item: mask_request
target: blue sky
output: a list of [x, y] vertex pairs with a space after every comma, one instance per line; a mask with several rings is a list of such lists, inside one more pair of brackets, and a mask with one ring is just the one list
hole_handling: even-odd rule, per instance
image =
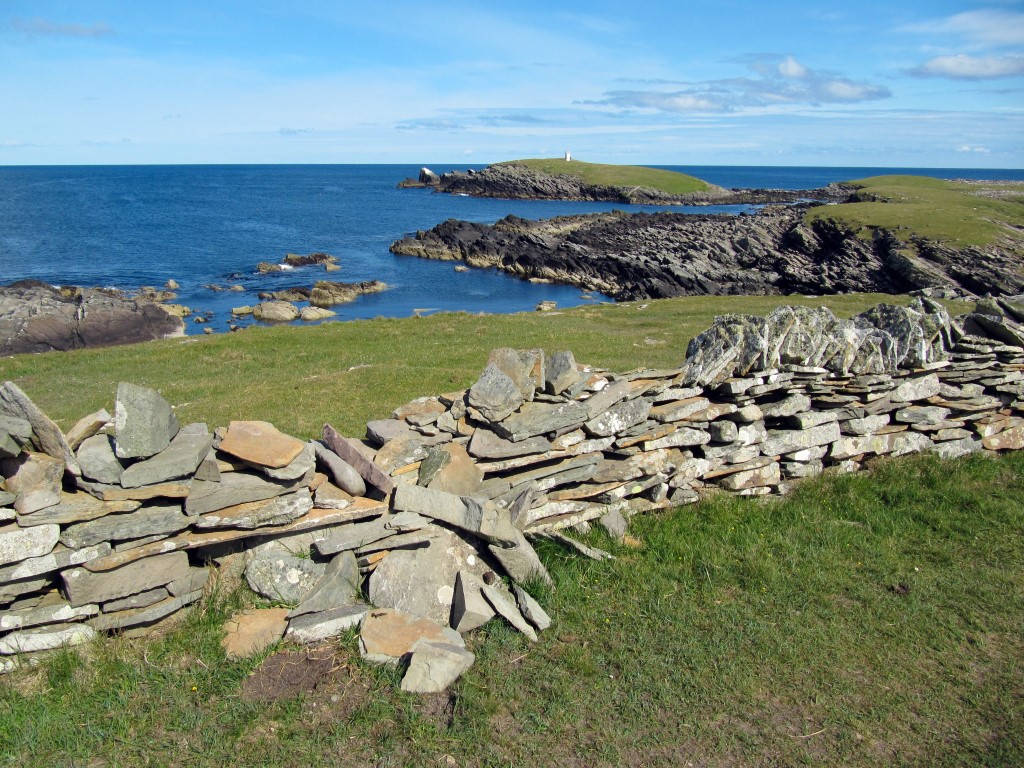
[[1024, 168], [1024, 1], [866, 0], [827, 3], [721, 0], [713, 2], [556, 2], [357, 2], [250, 0], [245, 2], [0, 0], [0, 164], [224, 163], [429, 163], [480, 164], [519, 157], [556, 156], [570, 148], [576, 158], [593, 161], [657, 164], [822, 165]]

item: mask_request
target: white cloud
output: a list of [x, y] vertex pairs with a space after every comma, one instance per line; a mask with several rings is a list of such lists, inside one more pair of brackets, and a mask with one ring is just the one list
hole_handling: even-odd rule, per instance
[[990, 154], [990, 149], [983, 146], [978, 146], [968, 145], [964, 144], [956, 148], [956, 153], [979, 154]]
[[838, 74], [813, 70], [790, 56], [756, 56], [746, 58], [746, 65], [756, 76], [679, 84], [684, 88], [671, 91], [624, 90], [608, 92], [603, 99], [584, 103], [613, 106], [622, 109], [651, 109], [664, 112], [684, 113], [701, 112], [722, 112], [776, 105], [856, 103], [888, 98], [892, 93], [883, 86], [854, 81]]
[[936, 57], [912, 70], [912, 74], [922, 77], [942, 77], [971, 80], [1000, 78], [1024, 74], [1024, 55], [986, 56], [972, 56], [963, 54]]
[[911, 25], [905, 28], [907, 31], [928, 34], [948, 34], [961, 36], [974, 43], [989, 45], [1011, 45], [1024, 44], [1024, 13], [998, 10], [980, 10], [960, 13], [940, 20]]
[[55, 23], [45, 19], [36, 17], [31, 19], [13, 18], [10, 25], [30, 38], [41, 36], [58, 36], [88, 38], [104, 37], [113, 34], [113, 29], [105, 23], [98, 23], [90, 25], [85, 25], [73, 23]]

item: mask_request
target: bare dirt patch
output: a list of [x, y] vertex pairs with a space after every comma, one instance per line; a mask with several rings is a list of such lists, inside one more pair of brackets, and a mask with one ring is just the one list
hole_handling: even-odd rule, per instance
[[242, 699], [266, 703], [289, 699], [313, 691], [336, 671], [339, 661], [336, 649], [328, 645], [296, 650], [284, 650], [269, 656], [242, 685]]

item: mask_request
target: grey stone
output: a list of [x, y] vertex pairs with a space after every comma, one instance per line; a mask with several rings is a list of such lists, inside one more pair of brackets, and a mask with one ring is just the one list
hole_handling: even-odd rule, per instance
[[188, 594], [169, 598], [145, 607], [102, 614], [88, 621], [89, 626], [98, 631], [121, 630], [131, 627], [150, 624], [168, 616], [197, 601], [203, 596], [201, 590]]
[[670, 401], [653, 407], [650, 412], [650, 417], [660, 423], [667, 423], [686, 419], [707, 409], [710, 405], [710, 401], [704, 397], [697, 396], [674, 401]]
[[112, 437], [102, 434], [90, 437], [84, 440], [79, 447], [77, 453], [77, 459], [81, 468], [82, 476], [90, 480], [106, 484], [119, 484], [123, 468], [122, 463], [116, 458]]
[[21, 528], [16, 525], [8, 525], [0, 528], [0, 565], [20, 562], [28, 559], [46, 555], [54, 549], [59, 535], [59, 526], [52, 524], [47, 524], [25, 528]]
[[420, 468], [418, 484], [428, 488], [464, 496], [471, 496], [479, 490], [484, 474], [468, 454], [465, 448], [456, 442], [445, 446], [431, 448]]
[[314, 494], [314, 507], [325, 509], [344, 509], [350, 507], [354, 500], [352, 496], [329, 481], [325, 481], [318, 486]]
[[621, 543], [628, 529], [628, 522], [618, 509], [612, 509], [599, 518], [599, 522], [613, 539]]
[[199, 590], [203, 590], [209, 579], [211, 572], [209, 568], [203, 567], [190, 567], [188, 575], [171, 582], [166, 585], [168, 592], [173, 596], [179, 596]]
[[396, 487], [392, 499], [392, 508], [396, 511], [412, 512], [447, 523], [501, 546], [514, 546], [516, 539], [516, 530], [512, 524], [508, 511], [486, 500], [460, 496], [414, 485], [404, 485]]
[[488, 421], [500, 421], [516, 411], [526, 400], [518, 384], [493, 363], [487, 366], [480, 377], [468, 391], [468, 404], [477, 409]]
[[49, 576], [42, 576], [42, 577], [23, 579], [14, 581], [0, 581], [0, 605], [6, 604], [16, 599], [21, 596], [46, 590], [52, 588], [53, 582]]
[[271, 323], [278, 322], [290, 322], [300, 317], [300, 312], [297, 306], [289, 302], [272, 300], [258, 303], [253, 307], [253, 317], [258, 320]]
[[488, 364], [494, 365], [513, 381], [522, 394], [524, 401], [532, 401], [538, 385], [543, 387], [543, 374], [541, 373], [539, 382], [534, 377], [538, 361], [543, 369], [543, 352], [539, 350], [525, 351], [521, 352], [510, 348], [500, 348], [491, 351], [488, 358]]
[[480, 627], [495, 616], [495, 611], [483, 596], [481, 591], [484, 583], [480, 578], [468, 571], [459, 571], [456, 577], [450, 620], [450, 626], [460, 633], [465, 633]]
[[517, 528], [516, 545], [512, 547], [489, 546], [489, 550], [510, 578], [517, 582], [525, 582], [537, 577], [549, 585], [553, 584], [551, 577], [532, 546], [523, 534]]
[[545, 390], [550, 394], [558, 395], [575, 385], [579, 379], [579, 374], [574, 355], [569, 351], [560, 351], [553, 354], [547, 362], [545, 373]]
[[757, 487], [777, 486], [781, 480], [780, 465], [776, 462], [771, 462], [763, 466], [740, 471], [721, 478], [718, 482], [722, 487], [731, 490], [740, 490]]
[[543, 631], [549, 628], [551, 624], [551, 620], [549, 616], [535, 599], [520, 586], [517, 584], [512, 584], [512, 591], [514, 597], [522, 615], [539, 631]]
[[313, 508], [313, 500], [307, 488], [301, 487], [297, 492], [266, 499], [229, 506], [194, 518], [193, 524], [196, 529], [219, 528], [252, 529], [268, 526], [285, 524], [303, 516]]
[[834, 411], [807, 411], [789, 416], [785, 421], [788, 426], [797, 429], [807, 429], [827, 423], [839, 420], [839, 414]]
[[295, 481], [277, 481], [247, 473], [231, 472], [223, 474], [221, 482], [193, 481], [186, 502], [186, 513], [190, 515], [200, 515], [251, 502], [262, 501], [296, 491], [310, 483], [312, 473]]
[[895, 403], [903, 403], [926, 399], [939, 394], [940, 384], [938, 375], [933, 372], [924, 376], [909, 378], [905, 380], [889, 393], [889, 399]]
[[963, 456], [982, 450], [983, 446], [982, 441], [972, 437], [972, 438], [942, 442], [932, 444], [932, 450], [942, 458], [947, 459], [957, 458]]
[[739, 432], [735, 422], [726, 420], [721, 420], [709, 424], [708, 431], [712, 442], [719, 443], [731, 443], [737, 440]]
[[711, 436], [709, 432], [703, 430], [686, 427], [680, 427], [669, 434], [643, 443], [643, 448], [645, 452], [677, 447], [691, 447], [705, 445], [711, 441]]
[[367, 422], [366, 429], [366, 434], [369, 439], [379, 445], [385, 445], [389, 442], [397, 438], [407, 436], [413, 432], [407, 423], [403, 420], [391, 418], [387, 419], [374, 420]]
[[532, 642], [536, 642], [538, 637], [533, 627], [523, 616], [518, 607], [499, 591], [485, 584], [482, 588], [482, 594], [498, 614], [504, 618], [516, 629], [523, 634]]
[[26, 515], [59, 503], [63, 477], [65, 470], [65, 462], [43, 453], [22, 453], [19, 457], [0, 460], [0, 473], [7, 478], [6, 483], [7, 490], [16, 494], [14, 508], [19, 514]]
[[810, 410], [811, 406], [811, 399], [805, 395], [801, 394], [794, 394], [784, 399], [776, 402], [768, 403], [760, 402], [759, 406], [762, 412], [764, 418], [778, 418], [789, 417]]
[[945, 421], [951, 413], [950, 409], [937, 406], [910, 406], [899, 409], [894, 415], [894, 420], [898, 423], [918, 425], [934, 425]]
[[651, 408], [651, 403], [645, 399], [639, 398], [619, 403], [611, 407], [601, 414], [584, 423], [584, 429], [592, 436], [603, 437], [617, 434], [646, 421]]
[[840, 426], [843, 434], [860, 435], [865, 435], [873, 433], [890, 423], [890, 414], [867, 415], [861, 418], [856, 418], [843, 421]]
[[515, 442], [500, 437], [490, 430], [482, 427], [476, 429], [470, 439], [467, 451], [472, 455], [482, 459], [504, 459], [522, 456], [545, 453], [553, 448], [551, 442], [542, 437], [537, 436]]
[[761, 452], [766, 456], [770, 456], [788, 453], [804, 448], [831, 443], [840, 438], [840, 431], [838, 423], [832, 422], [804, 430], [769, 430], [767, 438], [761, 445]]
[[78, 645], [88, 642], [96, 636], [96, 631], [86, 624], [64, 624], [36, 629], [13, 632], [0, 638], [0, 654], [10, 655], [34, 652]]
[[150, 458], [134, 463], [122, 472], [119, 483], [126, 488], [134, 488], [192, 475], [213, 445], [213, 434], [200, 434], [178, 433], [165, 449]]
[[220, 482], [222, 477], [219, 463], [215, 456], [211, 453], [204, 458], [195, 472], [193, 476], [195, 480], [200, 480], [212, 482]]
[[474, 654], [462, 647], [447, 643], [420, 641], [413, 648], [409, 664], [401, 683], [401, 689], [406, 692], [424, 694], [441, 692], [447, 688], [472, 666], [475, 660]]
[[18, 455], [24, 447], [29, 444], [32, 436], [32, 426], [27, 420], [0, 413], [0, 458], [12, 458]]
[[252, 559], [245, 568], [246, 581], [253, 590], [268, 599], [291, 605], [296, 605], [315, 588], [326, 572], [326, 565], [304, 558], [278, 552], [262, 552]]
[[317, 541], [314, 545], [321, 555], [329, 555], [348, 550], [354, 550], [366, 545], [398, 534], [399, 530], [386, 527], [389, 520], [385, 517], [365, 522], [348, 524], [337, 528], [321, 540]]
[[20, 609], [7, 609], [0, 616], [0, 631], [6, 631], [44, 625], [82, 620], [96, 614], [99, 609], [97, 605], [90, 604], [77, 607], [73, 607], [64, 601], [58, 601], [30, 608]]
[[396, 486], [394, 481], [361, 452], [359, 442], [343, 437], [329, 425], [325, 425], [323, 431], [324, 443], [357, 471], [364, 480], [386, 494]]
[[360, 474], [347, 462], [336, 453], [321, 442], [313, 442], [317, 460], [331, 478], [335, 485], [354, 497], [364, 496], [366, 492], [365, 482]]
[[111, 552], [111, 545], [106, 542], [92, 547], [87, 547], [80, 550], [73, 550], [58, 544], [48, 553], [40, 556], [29, 558], [11, 565], [0, 567], [0, 583], [16, 581], [51, 573], [74, 565], [78, 565], [100, 557], [105, 556]]
[[157, 391], [147, 387], [121, 382], [118, 386], [114, 412], [115, 452], [119, 458], [147, 458], [155, 455], [167, 447], [177, 433], [179, 425], [170, 405]]
[[501, 436], [516, 442], [538, 435], [580, 427], [588, 418], [586, 406], [580, 402], [572, 401], [561, 403], [543, 403], [535, 401], [523, 405], [520, 410], [499, 423], [493, 425], [494, 430]]
[[303, 644], [309, 644], [339, 636], [362, 623], [371, 608], [363, 603], [354, 603], [319, 612], [300, 615], [290, 619], [285, 636], [286, 640]]
[[391, 551], [376, 567], [369, 578], [369, 597], [372, 604], [382, 607], [395, 609], [426, 618], [443, 625], [449, 623], [456, 575], [461, 569], [481, 573], [484, 567], [474, 549], [460, 538], [443, 529], [438, 529], [438, 538], [427, 547]]
[[77, 477], [80, 472], [72, 450], [58, 426], [41, 411], [13, 382], [7, 381], [0, 388], [0, 415], [29, 422], [32, 429], [32, 444], [41, 452], [63, 462], [68, 472]]
[[151, 590], [104, 603], [102, 607], [104, 613], [112, 613], [121, 611], [147, 607], [166, 599], [172, 595], [166, 587], [158, 587]]
[[60, 541], [67, 546], [76, 549], [108, 541], [119, 541], [135, 539], [160, 534], [172, 534], [186, 529], [195, 519], [183, 515], [181, 504], [160, 504], [143, 507], [134, 512], [123, 514], [113, 514], [85, 522], [73, 524], [62, 531]]
[[73, 607], [91, 603], [102, 603], [165, 585], [189, 575], [188, 555], [184, 552], [176, 551], [143, 558], [112, 570], [94, 573], [83, 568], [74, 568], [63, 571], [61, 577], [65, 587], [64, 591]]
[[361, 577], [355, 555], [350, 551], [344, 551], [335, 556], [327, 565], [323, 575], [312, 590], [303, 597], [297, 606], [288, 615], [289, 619], [306, 614], [328, 611], [361, 602]]
[[51, 523], [65, 525], [92, 520], [115, 512], [115, 508], [97, 499], [90, 494], [83, 492], [74, 492], [70, 493], [62, 491], [60, 495], [60, 501], [55, 505], [47, 507], [27, 515], [18, 515], [18, 524], [24, 527]]

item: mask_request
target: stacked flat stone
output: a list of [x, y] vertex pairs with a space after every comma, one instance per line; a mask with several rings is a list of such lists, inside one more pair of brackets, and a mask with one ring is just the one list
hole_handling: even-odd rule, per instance
[[[633, 513], [695, 502], [708, 486], [743, 495], [783, 494], [797, 480], [827, 471], [854, 471], [872, 456], [930, 450], [947, 457], [1024, 448], [1024, 312], [1001, 300], [981, 300], [973, 313], [954, 319], [927, 298], [905, 308], [881, 305], [851, 320], [837, 320], [827, 309], [781, 308], [765, 319], [728, 315], [695, 339], [681, 368], [617, 373], [578, 365], [570, 352], [493, 350], [481, 377], [467, 390], [417, 399], [366, 425], [366, 439], [347, 438], [325, 425], [321, 441], [306, 442], [281, 433], [267, 422], [239, 421], [211, 433], [202, 423], [179, 427], [171, 406], [153, 389], [120, 384], [112, 416], [103, 410], [80, 421], [66, 436], [10, 381], [0, 389], [0, 667], [9, 668], [12, 655], [85, 641], [100, 631], [142, 632], [200, 597], [209, 572], [204, 564], [230, 551], [245, 552], [247, 581], [255, 591], [287, 608], [236, 617], [229, 632], [253, 625], [264, 640], [320, 641], [360, 625], [362, 653], [373, 662], [409, 662], [402, 686], [411, 691], [441, 690], [473, 664], [460, 636], [491, 620], [506, 621], [533, 640], [551, 621], [522, 585], [549, 578], [530, 541], [598, 518], [617, 537]], [[228, 653], [253, 651], [242, 639]]]

